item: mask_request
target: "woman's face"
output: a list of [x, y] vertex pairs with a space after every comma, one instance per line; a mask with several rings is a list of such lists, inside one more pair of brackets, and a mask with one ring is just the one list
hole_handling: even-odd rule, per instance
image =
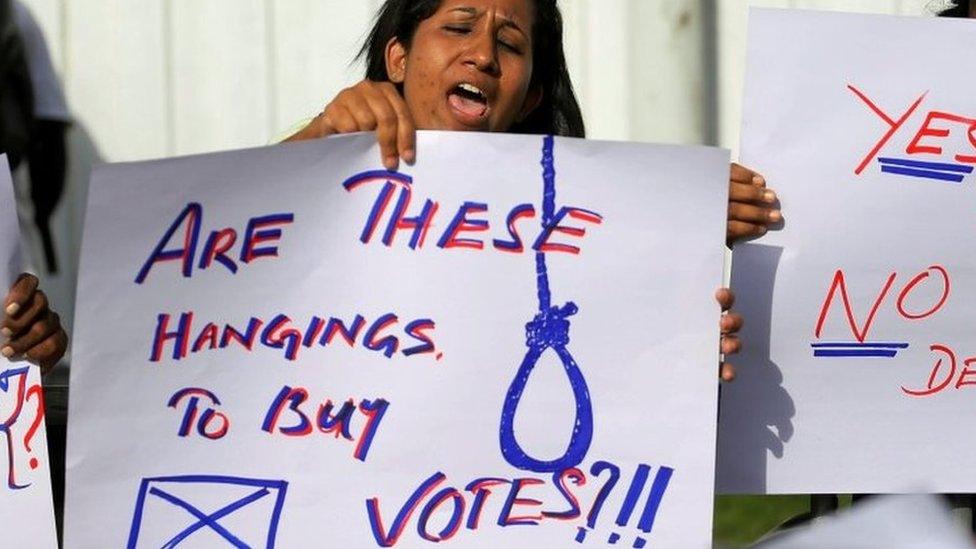
[[418, 129], [505, 131], [529, 114], [541, 99], [541, 89], [530, 89], [533, 56], [531, 34], [535, 13], [531, 0], [443, 0], [438, 10], [417, 27], [409, 48], [393, 39], [386, 47], [387, 74], [392, 82], [403, 84], [404, 99]]

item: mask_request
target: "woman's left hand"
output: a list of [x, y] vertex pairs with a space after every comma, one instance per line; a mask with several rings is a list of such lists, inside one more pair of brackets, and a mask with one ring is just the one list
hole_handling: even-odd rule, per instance
[[736, 163], [732, 163], [730, 168], [727, 228], [727, 244], [731, 247], [735, 241], [750, 237], [757, 237], [766, 233], [770, 225], [782, 221], [782, 215], [777, 205], [777, 197], [774, 191], [766, 187], [765, 179], [759, 174]]
[[[738, 314], [730, 311], [735, 299], [732, 291], [728, 288], [720, 288], [715, 295], [716, 299], [720, 305], [724, 314], [721, 316], [720, 323], [721, 336], [720, 351], [723, 357], [740, 352], [741, 342], [737, 335], [743, 324], [743, 318]], [[723, 360], [720, 364], [720, 378], [724, 381], [733, 381], [736, 374], [735, 366]]]
[[0, 354], [9, 359], [26, 358], [29, 362], [40, 366], [42, 375], [50, 371], [65, 353], [67, 346], [67, 336], [61, 325], [59, 316], [49, 308], [47, 297], [38, 287], [38, 279], [31, 274], [23, 273], [18, 277], [4, 300], [4, 318], [0, 329], [4, 342], [0, 348]]

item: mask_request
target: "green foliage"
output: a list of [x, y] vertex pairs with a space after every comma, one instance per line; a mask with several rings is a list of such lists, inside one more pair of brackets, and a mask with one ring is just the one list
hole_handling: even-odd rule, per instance
[[788, 496], [717, 496], [715, 504], [713, 537], [716, 546], [741, 546], [753, 543], [786, 521], [810, 511], [810, 497], [806, 495], [790, 495]]

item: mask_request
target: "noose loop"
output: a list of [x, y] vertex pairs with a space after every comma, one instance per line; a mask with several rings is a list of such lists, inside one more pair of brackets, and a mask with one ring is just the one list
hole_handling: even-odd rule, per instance
[[[503, 456], [513, 467], [538, 472], [560, 471], [577, 465], [584, 459], [592, 440], [592, 406], [585, 378], [568, 350], [570, 322], [567, 318], [578, 312], [578, 307], [571, 301], [560, 307], [552, 306], [545, 255], [542, 251], [536, 251], [536, 268], [539, 311], [526, 326], [526, 338], [527, 352], [508, 390], [502, 409], [500, 432], [500, 445]], [[517, 441], [514, 431], [514, 419], [527, 383], [540, 357], [548, 349], [552, 349], [558, 356], [568, 377], [573, 393], [575, 404], [575, 419], [570, 439], [562, 456], [548, 461], [536, 459], [528, 455]], [[544, 187], [542, 225], [545, 230], [552, 223], [555, 207], [555, 173], [553, 159], [553, 136], [545, 136], [543, 143], [543, 155], [542, 159]]]

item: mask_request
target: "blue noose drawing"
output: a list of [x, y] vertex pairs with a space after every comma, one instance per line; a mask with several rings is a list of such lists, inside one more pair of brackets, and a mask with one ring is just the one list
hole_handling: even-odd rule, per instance
[[[592, 441], [593, 425], [591, 400], [585, 378], [568, 350], [570, 321], [568, 317], [578, 312], [578, 307], [571, 301], [560, 307], [552, 306], [545, 254], [537, 249], [535, 257], [539, 311], [532, 320], [526, 324], [526, 344], [528, 348], [523, 360], [507, 392], [501, 415], [500, 436], [500, 445], [503, 456], [515, 468], [537, 472], [554, 472], [577, 466], [585, 457]], [[530, 457], [518, 443], [514, 431], [514, 419], [527, 383], [541, 355], [550, 348], [557, 354], [569, 379], [575, 402], [575, 420], [568, 445], [562, 457], [546, 461]], [[541, 162], [544, 185], [542, 224], [544, 230], [550, 226], [555, 215], [555, 172], [553, 158], [554, 137], [544, 136]]]

